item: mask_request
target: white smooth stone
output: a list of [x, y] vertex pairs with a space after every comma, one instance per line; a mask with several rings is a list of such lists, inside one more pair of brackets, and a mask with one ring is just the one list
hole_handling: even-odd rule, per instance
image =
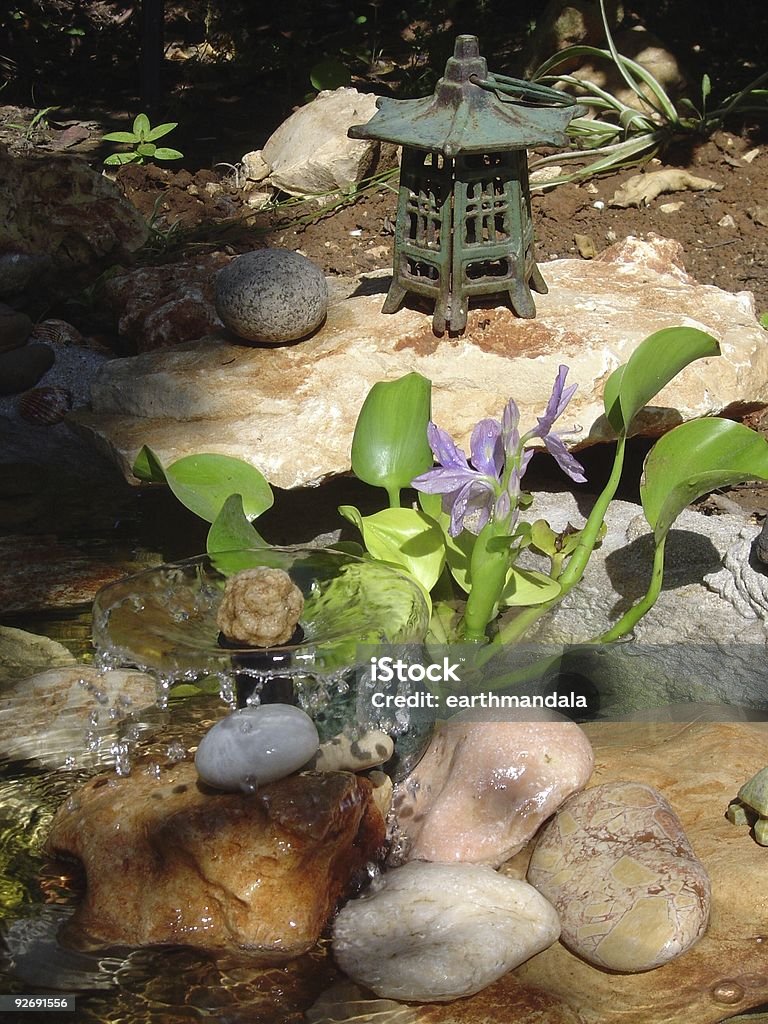
[[272, 704], [241, 709], [218, 721], [202, 738], [195, 756], [195, 765], [201, 780], [205, 783], [220, 790], [249, 792], [264, 784], [286, 777], [305, 765], [316, 752], [319, 744], [317, 730], [311, 718], [301, 709], [290, 705]]
[[418, 1001], [448, 1001], [476, 993], [557, 940], [561, 927], [555, 909], [529, 883], [503, 876], [487, 865], [411, 862], [384, 874], [380, 889], [369, 896], [350, 901], [338, 914], [333, 929], [333, 953], [339, 965], [353, 980], [373, 990], [379, 997]]

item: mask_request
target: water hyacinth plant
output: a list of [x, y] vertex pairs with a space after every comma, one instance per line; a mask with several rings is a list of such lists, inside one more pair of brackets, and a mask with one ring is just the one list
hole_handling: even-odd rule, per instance
[[[718, 341], [697, 328], [666, 328], [646, 338], [605, 383], [604, 413], [617, 438], [613, 469], [583, 526], [556, 534], [545, 520], [530, 515], [532, 500], [521, 488], [535, 446], [543, 446], [574, 483], [585, 483], [584, 469], [562, 439], [569, 431], [558, 426], [578, 385], [566, 382], [569, 368], [560, 365], [546, 407], [534, 426], [521, 434], [518, 405], [510, 398], [498, 419], [483, 419], [473, 428], [468, 457], [447, 432], [431, 420], [431, 383], [417, 372], [373, 386], [359, 414], [352, 444], [352, 468], [359, 479], [386, 492], [389, 506], [367, 517], [352, 506], [341, 506], [339, 512], [359, 529], [364, 544], [353, 549], [368, 559], [387, 563], [410, 574], [420, 585], [432, 610], [432, 636], [442, 642], [461, 640], [493, 646], [521, 641], [534, 623], [578, 584], [605, 529], [606, 515], [621, 479], [627, 438], [634, 418], [689, 362], [719, 355]], [[768, 480], [768, 440], [735, 420], [709, 418], [683, 423], [663, 436], [647, 456], [640, 488], [643, 511], [654, 533], [655, 554], [649, 590], [605, 634], [584, 641], [606, 643], [628, 634], [656, 600], [662, 585], [666, 537], [679, 513], [701, 494], [746, 480]], [[143, 448], [133, 468], [141, 479], [167, 482], [183, 503], [212, 523], [206, 547], [224, 573], [239, 568], [234, 550], [266, 546], [250, 522], [272, 505], [272, 489], [257, 468], [241, 460], [210, 454], [190, 455], [165, 467], [150, 449]], [[528, 547], [549, 559], [548, 573], [518, 565], [519, 554]], [[413, 486], [419, 501], [402, 506], [402, 491]], [[460, 620], [455, 619], [457, 589], [467, 595]], [[497, 622], [503, 608], [515, 610], [502, 627]]]

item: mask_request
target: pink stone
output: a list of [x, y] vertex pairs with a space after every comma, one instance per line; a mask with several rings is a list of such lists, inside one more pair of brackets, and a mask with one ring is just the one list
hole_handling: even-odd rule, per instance
[[471, 721], [459, 715], [438, 727], [427, 751], [415, 770], [396, 788], [394, 803], [398, 824], [410, 847], [406, 858], [445, 862], [464, 861], [499, 865], [519, 851], [566, 798], [586, 786], [593, 769], [593, 756], [589, 741], [579, 726], [553, 713], [538, 720], [525, 720], [522, 713], [504, 720], [478, 720], [475, 711]]

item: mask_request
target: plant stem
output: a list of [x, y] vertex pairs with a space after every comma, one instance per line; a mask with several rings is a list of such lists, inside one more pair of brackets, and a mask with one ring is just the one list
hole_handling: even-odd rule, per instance
[[510, 554], [509, 545], [491, 546], [494, 540], [507, 534], [509, 524], [491, 521], [482, 529], [473, 548], [470, 565], [471, 589], [468, 596], [463, 623], [464, 640], [475, 642], [485, 642], [487, 638], [486, 630], [497, 609], [505, 584], [510, 565]]
[[617, 490], [623, 468], [626, 440], [626, 433], [622, 432], [618, 438], [613, 468], [606, 486], [594, 504], [581, 535], [580, 539], [567, 565], [558, 580], [561, 586], [560, 594], [548, 602], [525, 609], [507, 626], [501, 629], [494, 640], [495, 644], [505, 644], [520, 640], [534, 623], [561, 600], [582, 578], [595, 545], [608, 508]]
[[644, 597], [627, 611], [611, 628], [591, 642], [595, 643], [606, 644], [617, 640], [631, 631], [640, 619], [644, 616], [657, 600], [662, 586], [664, 565], [664, 555], [666, 539], [666, 534], [655, 548], [654, 558], [651, 581]]

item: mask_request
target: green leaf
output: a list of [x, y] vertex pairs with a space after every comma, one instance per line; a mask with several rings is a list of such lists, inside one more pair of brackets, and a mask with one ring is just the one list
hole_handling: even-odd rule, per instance
[[317, 91], [332, 90], [347, 86], [351, 83], [351, 74], [349, 68], [337, 59], [329, 58], [315, 64], [310, 71], [310, 80], [313, 86]]
[[139, 155], [143, 157], [147, 157], [151, 158], [155, 155], [157, 148], [153, 143], [142, 142], [138, 145], [136, 150]]
[[146, 114], [141, 113], [135, 119], [133, 125], [133, 131], [135, 135], [141, 141], [145, 140], [151, 129], [150, 122]]
[[438, 524], [423, 512], [406, 508], [390, 508], [364, 518], [354, 506], [339, 506], [339, 512], [360, 530], [367, 550], [374, 558], [403, 568], [429, 592], [438, 580], [445, 563], [445, 554], [442, 532]]
[[558, 553], [557, 544], [557, 536], [552, 529], [546, 520], [541, 519], [534, 521], [531, 525], [531, 545], [541, 552], [549, 556], [553, 556]]
[[627, 431], [634, 416], [686, 366], [697, 358], [719, 355], [720, 351], [717, 341], [705, 332], [689, 327], [675, 327], [663, 329], [646, 338], [635, 350], [626, 363], [615, 370], [606, 382], [604, 390], [604, 403], [606, 417], [617, 434]]
[[153, 128], [145, 134], [145, 139], [149, 142], [155, 141], [178, 127], [178, 122], [171, 122], [169, 123], [164, 123]]
[[109, 141], [130, 144], [134, 144], [139, 141], [135, 134], [123, 131], [117, 131], [105, 134], [101, 138], [102, 141]]
[[440, 525], [443, 536], [446, 561], [452, 576], [461, 589], [468, 593], [471, 588], [471, 579], [470, 570], [472, 554], [477, 537], [467, 531], [463, 531], [455, 538], [449, 534], [450, 516], [442, 510], [442, 500], [440, 495], [419, 492], [418, 498], [419, 503], [426, 514]]
[[154, 159], [161, 160], [174, 160], [183, 158], [183, 154], [179, 151], [171, 148], [160, 147], [155, 149], [154, 155]]
[[711, 80], [708, 74], [705, 73], [702, 78], [701, 91], [703, 101], [708, 98], [711, 93]]
[[104, 159], [104, 165], [122, 165], [133, 162], [142, 162], [142, 157], [136, 152], [131, 152], [129, 153], [119, 153], [113, 154]]
[[150, 447], [145, 445], [140, 450], [134, 462], [132, 469], [133, 474], [141, 480], [160, 483], [167, 483], [165, 471], [159, 458], [156, 454]]
[[386, 488], [392, 506], [399, 506], [399, 493], [416, 476], [432, 467], [433, 457], [427, 438], [427, 428], [430, 417], [431, 381], [414, 372], [390, 382], [379, 382], [372, 387], [360, 411], [354, 433], [351, 454], [352, 468], [357, 477], [368, 484]]
[[208, 532], [206, 546], [209, 554], [216, 552], [233, 552], [243, 549], [268, 546], [246, 516], [243, 507], [243, 502], [241, 494], [231, 494], [226, 500]]
[[514, 606], [531, 606], [544, 603], [558, 597], [561, 591], [561, 585], [546, 574], [533, 570], [514, 566], [510, 569], [501, 598], [501, 604], [509, 607]]
[[249, 463], [229, 456], [206, 453], [186, 456], [169, 465], [165, 471], [166, 479], [175, 496], [189, 509], [207, 521], [213, 523], [221, 511], [227, 498], [234, 494], [242, 495], [244, 514], [249, 521], [271, 507], [274, 499], [271, 488], [261, 472]]
[[640, 487], [641, 499], [646, 518], [653, 529], [656, 543], [662, 541], [680, 512], [696, 498], [717, 488], [749, 480], [768, 480], [768, 441], [758, 433], [737, 422], [715, 418], [691, 421], [676, 427], [659, 440], [646, 458]]

